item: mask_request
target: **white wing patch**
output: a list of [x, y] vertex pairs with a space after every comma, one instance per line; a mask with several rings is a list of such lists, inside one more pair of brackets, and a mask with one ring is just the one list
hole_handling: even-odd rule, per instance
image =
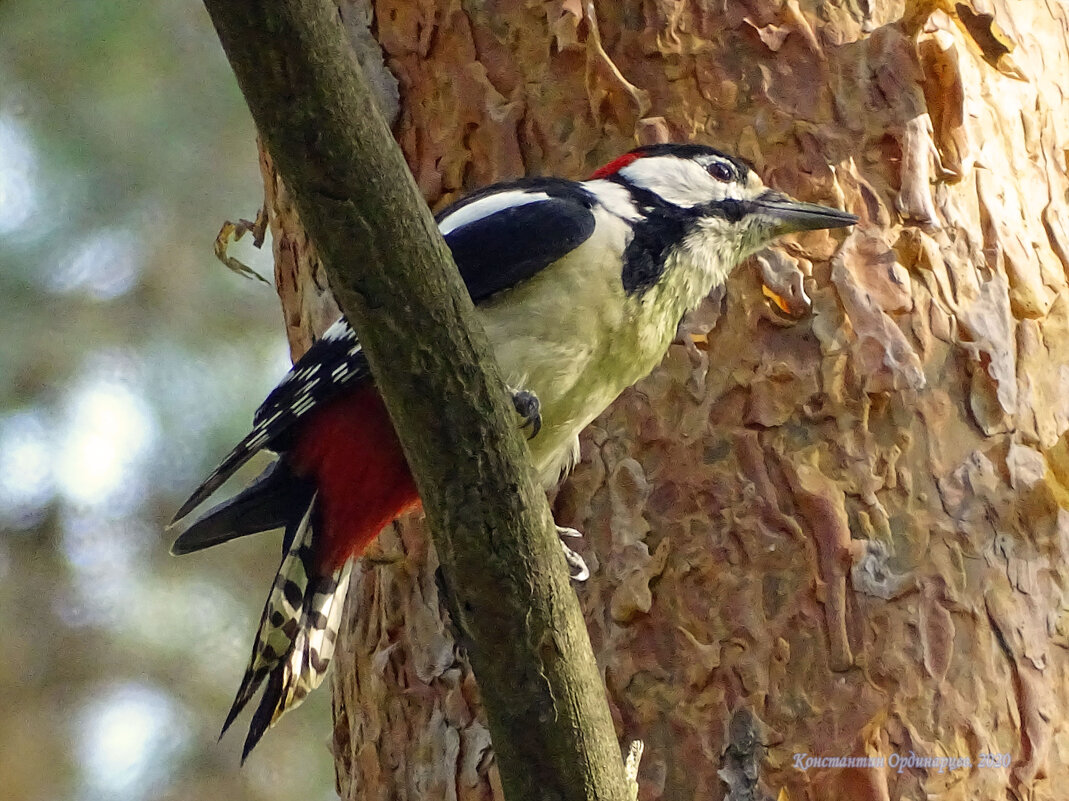
[[448, 214], [439, 221], [440, 233], [445, 236], [457, 229], [509, 208], [522, 206], [532, 203], [548, 200], [550, 196], [544, 192], [534, 192], [522, 190], [512, 190], [489, 195], [462, 206], [456, 211]]

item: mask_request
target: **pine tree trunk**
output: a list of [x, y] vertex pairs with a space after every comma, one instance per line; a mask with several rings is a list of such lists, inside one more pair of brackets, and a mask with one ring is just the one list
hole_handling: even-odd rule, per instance
[[[1069, 697], [1069, 627], [1061, 571], [1069, 547], [1069, 335], [1067, 171], [1069, 128], [1069, 4], [1063, 0], [906, 3], [752, 0], [745, 2], [377, 2], [372, 26], [365, 1], [342, 2], [341, 13], [426, 198], [437, 206], [485, 183], [529, 174], [581, 176], [638, 141], [695, 139], [747, 157], [768, 183], [805, 199], [842, 205], [865, 219], [840, 247], [841, 234], [808, 233], [746, 266], [687, 323], [662, 366], [615, 405], [584, 436], [583, 461], [557, 496], [557, 522], [582, 529], [593, 578], [578, 588], [622, 739], [645, 740], [640, 799], [1058, 798], [1069, 775], [1069, 743], [1060, 726]], [[334, 669], [338, 780], [344, 799], [500, 799], [477, 687], [444, 622], [434, 579], [435, 560], [418, 520], [386, 532], [355, 574], [346, 633]], [[337, 314], [299, 222], [265, 159], [264, 166], [280, 292], [295, 354]], [[885, 764], [865, 768], [815, 762], [826, 757], [870, 757]], [[1009, 755], [1010, 767], [982, 767], [984, 753]], [[915, 761], [942, 757], [957, 761], [930, 768]]]

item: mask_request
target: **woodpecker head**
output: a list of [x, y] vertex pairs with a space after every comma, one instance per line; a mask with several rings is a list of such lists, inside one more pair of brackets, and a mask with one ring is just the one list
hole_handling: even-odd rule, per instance
[[779, 236], [799, 231], [843, 227], [857, 223], [857, 216], [830, 207], [798, 201], [782, 193], [769, 189], [745, 162], [707, 146], [692, 144], [663, 144], [640, 147], [618, 158], [595, 172], [590, 179], [604, 179], [621, 185], [629, 191], [639, 213], [646, 220], [674, 221], [684, 229], [683, 247], [712, 254], [728, 268]]

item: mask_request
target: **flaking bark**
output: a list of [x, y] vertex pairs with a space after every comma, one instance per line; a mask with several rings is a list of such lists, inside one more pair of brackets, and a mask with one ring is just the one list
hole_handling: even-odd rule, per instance
[[332, 5], [319, 0], [261, 1], [205, 0], [264, 142], [330, 275], [333, 292], [357, 330], [418, 483], [460, 629], [471, 639], [470, 656], [480, 683], [506, 796], [512, 801], [543, 799], [621, 801], [627, 797], [620, 754], [579, 608], [569, 583], [544, 496], [536, 487], [485, 336], [473, 320], [471, 303], [449, 254], [364, 81]]
[[[1064, 575], [1069, 556], [1069, 318], [1066, 147], [1069, 112], [1069, 2], [986, 2], [646, 2], [376, 0], [373, 29], [402, 96], [395, 132], [426, 199], [440, 204], [495, 180], [535, 173], [579, 177], [648, 135], [707, 142], [749, 158], [769, 183], [806, 199], [833, 201], [866, 217], [838, 258], [820, 234], [789, 244], [789, 253], [736, 271], [725, 294], [706, 305], [652, 376], [622, 398], [584, 435], [583, 460], [557, 497], [558, 519], [587, 533], [582, 548], [595, 574], [579, 592], [620, 731], [647, 743], [640, 774], [643, 801], [739, 796], [846, 801], [1000, 798], [1062, 799], [1069, 776], [1069, 746], [1062, 724], [1069, 706], [1069, 606]], [[456, 797], [460, 801], [501, 798], [475, 686], [439, 615], [434, 554], [419, 523], [388, 531], [358, 574], [335, 687], [337, 764], [346, 801]], [[282, 288], [289, 330], [298, 346], [317, 325], [317, 274], [295, 218], [278, 209], [275, 246], [300, 292]], [[910, 756], [978, 757], [981, 752], [1010, 753], [1012, 766], [961, 769], [795, 767], [795, 756]], [[745, 709], [753, 714], [762, 750], [737, 774], [738, 739], [729, 723]], [[761, 284], [789, 300], [790, 317], [768, 308]], [[361, 20], [368, 0], [338, 0], [346, 20]]]

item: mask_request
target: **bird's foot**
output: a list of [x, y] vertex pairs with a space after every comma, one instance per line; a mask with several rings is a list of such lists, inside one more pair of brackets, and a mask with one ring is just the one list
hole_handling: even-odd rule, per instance
[[590, 572], [583, 558], [566, 544], [565, 538], [582, 538], [582, 533], [575, 529], [569, 527], [555, 526], [568, 565], [571, 579], [578, 582], [586, 581], [590, 577]]
[[512, 401], [515, 410], [523, 420], [521, 428], [525, 429], [530, 427], [531, 431], [527, 439], [532, 439], [539, 433], [542, 423], [540, 412], [540, 402], [536, 394], [527, 390], [509, 388]]

